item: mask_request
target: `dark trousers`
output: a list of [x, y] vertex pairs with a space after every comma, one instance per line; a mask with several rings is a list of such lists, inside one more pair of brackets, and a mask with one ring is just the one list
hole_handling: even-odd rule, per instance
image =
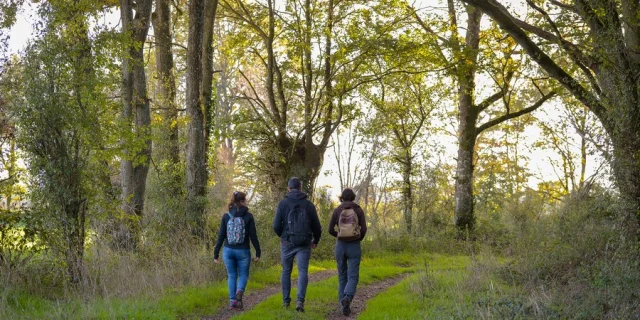
[[311, 252], [311, 246], [292, 246], [287, 242], [283, 242], [281, 245], [281, 258], [282, 270], [281, 279], [283, 298], [283, 302], [288, 304], [291, 300], [290, 294], [291, 288], [291, 275], [293, 267], [294, 256], [297, 260], [298, 274], [298, 284], [297, 301], [305, 302], [306, 291], [308, 282], [308, 269]]
[[340, 301], [347, 295], [351, 300], [356, 293], [356, 289], [359, 279], [359, 268], [362, 254], [361, 251], [360, 241], [347, 242], [339, 240], [337, 240], [335, 248], [335, 255], [337, 264], [339, 284], [338, 287], [338, 297]]

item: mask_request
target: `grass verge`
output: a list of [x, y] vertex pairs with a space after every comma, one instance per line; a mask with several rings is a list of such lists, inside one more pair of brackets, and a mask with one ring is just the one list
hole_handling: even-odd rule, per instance
[[427, 257], [418, 271], [395, 286], [368, 301], [365, 311], [357, 319], [512, 319], [535, 318], [535, 306], [528, 302], [518, 289], [498, 279], [493, 272], [501, 262], [494, 260], [473, 259], [466, 256], [442, 256], [435, 255]]
[[[295, 311], [295, 299], [297, 292], [296, 288], [292, 288], [291, 296], [294, 301], [289, 309], [282, 308], [282, 298], [281, 294], [277, 294], [270, 297], [250, 310], [232, 318], [235, 319], [325, 319], [329, 312], [338, 306], [337, 288], [338, 284], [337, 275], [326, 280], [309, 284], [306, 295], [305, 312], [301, 314]], [[414, 271], [416, 268], [415, 263], [411, 264], [411, 255], [407, 254], [399, 255], [388, 255], [384, 257], [363, 258], [360, 268], [360, 273], [359, 286], [370, 284], [378, 281], [396, 276], [400, 274]]]
[[[149, 295], [131, 299], [106, 299], [87, 301], [82, 301], [81, 297], [67, 301], [53, 301], [29, 295], [17, 293], [5, 293], [5, 306], [0, 308], [0, 318], [5, 319], [160, 319], [195, 318], [199, 315], [215, 313], [214, 311], [227, 305], [228, 297], [226, 279], [224, 279], [205, 286], [174, 289], [161, 294]], [[280, 282], [280, 265], [263, 268], [252, 268], [247, 290], [257, 290]], [[310, 273], [325, 271], [329, 266], [330, 262], [320, 261], [310, 266]], [[216, 267], [224, 268], [223, 264]]]

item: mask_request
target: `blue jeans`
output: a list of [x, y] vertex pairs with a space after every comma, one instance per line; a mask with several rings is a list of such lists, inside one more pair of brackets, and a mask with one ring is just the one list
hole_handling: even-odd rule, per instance
[[359, 268], [362, 254], [361, 251], [360, 241], [348, 242], [337, 240], [335, 248], [335, 255], [337, 264], [339, 285], [338, 286], [338, 297], [340, 301], [347, 295], [351, 300], [355, 295], [357, 286], [359, 279]]
[[294, 256], [297, 260], [298, 276], [298, 282], [297, 301], [305, 302], [306, 291], [308, 283], [308, 269], [311, 252], [311, 246], [291, 246], [286, 242], [283, 241], [281, 245], [281, 262], [283, 270], [282, 269], [281, 279], [283, 298], [283, 302], [288, 304], [291, 300], [290, 294], [291, 288], [291, 275], [293, 267]]
[[223, 251], [223, 259], [227, 270], [228, 278], [228, 288], [230, 301], [234, 301], [236, 292], [238, 290], [242, 290], [244, 293], [248, 281], [251, 257], [250, 249], [234, 249], [225, 247]]

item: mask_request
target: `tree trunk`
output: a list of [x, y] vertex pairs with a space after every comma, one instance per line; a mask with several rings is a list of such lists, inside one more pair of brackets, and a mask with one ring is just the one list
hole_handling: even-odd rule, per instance
[[275, 195], [279, 197], [286, 192], [287, 184], [288, 179], [295, 176], [301, 180], [303, 190], [312, 197], [316, 180], [319, 175], [323, 163], [324, 153], [324, 149], [314, 144], [309, 145], [305, 145], [303, 141], [299, 141], [295, 144], [291, 143], [284, 144], [280, 144], [277, 152], [284, 161], [278, 161], [276, 167], [271, 171], [273, 174], [271, 180], [277, 186], [277, 190], [282, 190]]
[[478, 112], [474, 105], [473, 97], [475, 93], [475, 78], [480, 32], [481, 11], [468, 6], [467, 10], [468, 14], [467, 31], [465, 39], [465, 47], [459, 57], [466, 63], [461, 63], [458, 72], [458, 99], [459, 119], [458, 142], [458, 153], [456, 173], [454, 221], [459, 232], [458, 237], [466, 238], [467, 233], [472, 231], [475, 223], [474, 210], [473, 177], [473, 160], [475, 144], [477, 135], [476, 128]]
[[162, 149], [159, 153], [161, 162], [167, 161], [169, 165], [164, 173], [171, 177], [168, 186], [171, 191], [171, 196], [176, 196], [180, 194], [180, 179], [175, 173], [179, 165], [180, 160], [179, 156], [178, 127], [177, 123], [178, 117], [178, 109], [176, 103], [176, 84], [174, 68], [174, 60], [172, 51], [171, 14], [171, 0], [156, 0], [156, 8], [153, 21], [155, 40], [156, 67], [158, 76], [157, 87], [158, 96], [157, 103], [162, 110], [163, 120], [163, 144]]
[[[475, 116], [468, 110], [460, 108], [460, 116], [458, 146], [458, 153], [455, 182], [455, 216], [454, 214], [455, 225], [460, 233], [458, 236], [462, 238], [466, 238], [467, 233], [473, 230], [475, 222], [474, 211], [473, 172], [473, 158], [476, 139], [475, 130]], [[464, 115], [463, 110], [467, 112]]]
[[8, 156], [8, 163], [6, 166], [8, 177], [9, 180], [7, 190], [5, 195], [6, 199], [6, 207], [9, 212], [11, 209], [13, 194], [15, 184], [14, 181], [16, 181], [14, 176], [16, 173], [16, 165], [17, 161], [16, 152], [16, 140], [12, 133], [8, 139], [10, 139], [10, 144]]
[[186, 108], [189, 119], [188, 132], [188, 141], [186, 158], [187, 210], [187, 217], [192, 234], [202, 239], [204, 235], [204, 212], [206, 205], [206, 192], [207, 174], [205, 150], [205, 121], [200, 92], [202, 81], [202, 62], [204, 18], [204, 0], [189, 0], [189, 27], [187, 57], [186, 94]]
[[413, 170], [413, 166], [412, 159], [411, 150], [406, 150], [402, 162], [403, 169], [402, 170], [403, 185], [402, 190], [404, 206], [404, 217], [407, 229], [408, 234], [411, 235], [413, 230], [412, 211], [413, 213], [413, 190], [412, 186], [411, 177]]
[[151, 141], [149, 137], [150, 114], [149, 101], [146, 86], [146, 75], [144, 67], [144, 56], [143, 49], [148, 30], [152, 4], [152, 0], [141, 0], [136, 2], [136, 16], [133, 15], [133, 0], [121, 0], [121, 16], [124, 33], [130, 33], [131, 37], [126, 43], [127, 48], [122, 64], [123, 84], [121, 93], [123, 104], [122, 117], [128, 122], [133, 120], [135, 125], [134, 132], [137, 139], [144, 139], [144, 146], [135, 154], [130, 154], [126, 149], [121, 164], [121, 177], [123, 201], [122, 209], [125, 214], [126, 225], [121, 225], [115, 236], [120, 247], [127, 249], [133, 249], [137, 246], [139, 235], [139, 228], [138, 224], [143, 214], [147, 173], [148, 173], [151, 153]]
[[[85, 232], [86, 199], [79, 197], [72, 197], [69, 202], [64, 205], [66, 212], [64, 213], [67, 217], [67, 222], [64, 229], [67, 243], [66, 260], [67, 267], [70, 283], [75, 284], [79, 284], [83, 282], [85, 273], [83, 260], [84, 254]], [[74, 185], [73, 189], [80, 189], [81, 185]]]
[[[84, 259], [85, 225], [87, 206], [86, 190], [83, 185], [83, 177], [87, 168], [86, 164], [88, 155], [82, 152], [82, 145], [87, 143], [74, 135], [74, 138], [69, 145], [68, 149], [60, 164], [64, 177], [60, 183], [63, 193], [59, 197], [63, 202], [61, 207], [66, 218], [63, 224], [63, 228], [67, 242], [66, 259], [71, 284], [79, 284], [85, 281]], [[86, 114], [83, 98], [92, 95], [95, 91], [95, 71], [93, 66], [92, 45], [89, 36], [89, 26], [85, 18], [81, 18], [77, 25], [72, 22], [68, 28], [77, 31], [74, 51], [79, 55], [74, 61], [74, 83], [76, 99], [81, 113], [84, 117], [91, 116]], [[65, 136], [58, 137], [62, 143], [57, 145], [64, 146]], [[64, 160], [72, 160], [68, 162]]]
[[[640, 95], [638, 86], [640, 70], [640, 55], [637, 50], [640, 46], [639, 21], [637, 14], [638, 4], [634, 1], [623, 1], [620, 8], [610, 1], [576, 1], [573, 7], [590, 31], [581, 39], [594, 46], [587, 55], [581, 52], [578, 46], [543, 30], [514, 18], [504, 6], [493, 0], [462, 0], [481, 9], [495, 20], [549, 76], [554, 78], [598, 117], [610, 138], [614, 147], [613, 171], [616, 182], [626, 206], [625, 213], [629, 214], [632, 232], [636, 232], [640, 226], [640, 158]], [[525, 30], [562, 45], [565, 55], [562, 59], [568, 58], [582, 73], [577, 76], [586, 75], [590, 80], [588, 88], [562, 68], [534, 42], [530, 39]]]
[[[204, 108], [204, 122], [205, 120], [204, 136], [205, 164], [209, 162], [211, 152], [210, 147], [211, 139], [211, 135], [213, 128], [214, 105], [213, 100], [213, 76], [214, 72], [213, 67], [213, 33], [215, 22], [215, 18], [218, 5], [218, 0], [205, 0], [205, 5], [203, 38], [203, 42], [201, 62], [203, 75], [202, 75], [201, 98]], [[204, 180], [209, 180], [206, 176]]]
[[[615, 138], [611, 137], [614, 148], [614, 153], [613, 170], [615, 179], [623, 200], [624, 210], [629, 213], [629, 220], [635, 222], [631, 228], [631, 232], [636, 233], [640, 240], [640, 203], [640, 139], [636, 136], [640, 133], [640, 129], [632, 133], [627, 131], [625, 136], [616, 134]], [[635, 133], [636, 137], [632, 137]]]

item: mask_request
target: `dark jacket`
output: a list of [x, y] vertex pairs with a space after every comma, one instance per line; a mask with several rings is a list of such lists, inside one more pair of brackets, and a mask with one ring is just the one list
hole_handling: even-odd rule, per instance
[[353, 241], [360, 241], [364, 238], [367, 231], [367, 226], [364, 211], [357, 203], [349, 201], [345, 201], [340, 204], [334, 211], [330, 220], [328, 230], [332, 236], [337, 237], [338, 234], [336, 230], [335, 230], [337, 226], [341, 212], [345, 209], [353, 208], [357, 216], [360, 227], [360, 238]]
[[245, 239], [241, 244], [233, 245], [229, 245], [227, 241], [227, 223], [230, 218], [228, 212], [223, 215], [217, 240], [214, 250], [214, 258], [217, 259], [223, 242], [225, 247], [233, 249], [250, 249], [249, 239], [250, 240], [256, 252], [256, 257], [261, 257], [261, 252], [260, 245], [257, 236], [255, 221], [253, 215], [248, 212], [248, 208], [245, 206], [238, 207], [234, 206], [228, 211], [235, 217], [242, 217], [245, 224]]
[[275, 232], [283, 241], [287, 241], [286, 237], [285, 226], [287, 218], [287, 214], [291, 211], [296, 204], [301, 205], [306, 211], [309, 216], [310, 225], [313, 239], [312, 238], [312, 243], [316, 244], [319, 242], [321, 235], [321, 226], [316, 209], [312, 202], [307, 199], [307, 194], [298, 190], [293, 190], [288, 192], [284, 199], [279, 202], [273, 224], [273, 228]]

